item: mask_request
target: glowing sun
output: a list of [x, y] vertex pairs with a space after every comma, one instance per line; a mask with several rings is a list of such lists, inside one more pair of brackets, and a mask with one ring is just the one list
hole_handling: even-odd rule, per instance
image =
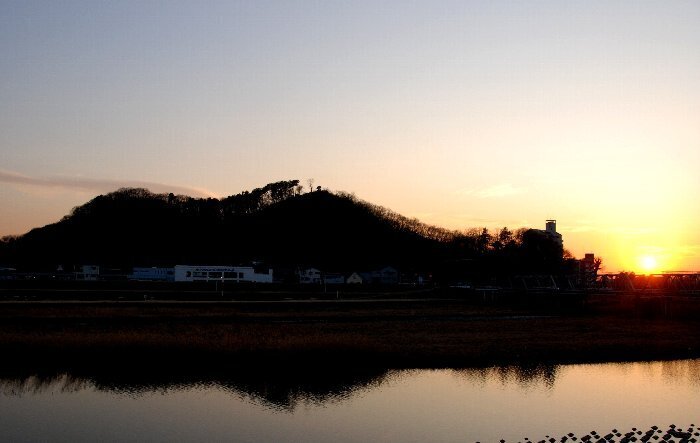
[[656, 258], [654, 256], [646, 255], [641, 258], [641, 267], [646, 271], [655, 271], [658, 265]]

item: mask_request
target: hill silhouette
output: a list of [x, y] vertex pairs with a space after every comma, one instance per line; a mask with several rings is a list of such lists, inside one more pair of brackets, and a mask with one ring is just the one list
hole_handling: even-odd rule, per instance
[[319, 190], [303, 193], [297, 179], [274, 183], [222, 199], [192, 197], [169, 194], [155, 194], [141, 188], [126, 188], [96, 197], [84, 205], [75, 208], [59, 222], [35, 229], [21, 236], [2, 239], [0, 243], [0, 263], [28, 269], [53, 268], [58, 264], [105, 264], [122, 267], [139, 266], [172, 266], [176, 264], [239, 264], [257, 262], [273, 265], [312, 265], [328, 270], [368, 269], [389, 265], [408, 270], [424, 270], [466, 260], [497, 266], [504, 268], [556, 266], [562, 251], [534, 234], [538, 231], [528, 230], [512, 233], [505, 228], [492, 236], [486, 229], [458, 232], [432, 226], [360, 200], [349, 194]]

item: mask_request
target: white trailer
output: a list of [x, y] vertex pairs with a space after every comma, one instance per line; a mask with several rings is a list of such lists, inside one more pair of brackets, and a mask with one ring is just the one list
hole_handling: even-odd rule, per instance
[[273, 270], [271, 269], [266, 273], [257, 273], [253, 267], [237, 266], [225, 266], [211, 265], [207, 266], [175, 265], [174, 278], [176, 282], [210, 281], [239, 282], [273, 283]]

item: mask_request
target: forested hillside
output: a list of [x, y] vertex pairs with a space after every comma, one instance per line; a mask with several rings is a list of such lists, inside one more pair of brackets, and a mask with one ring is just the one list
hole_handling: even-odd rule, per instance
[[0, 244], [0, 264], [22, 268], [50, 268], [60, 264], [98, 263], [119, 266], [171, 266], [175, 264], [240, 264], [255, 261], [268, 264], [308, 265], [338, 270], [367, 268], [388, 265], [415, 270], [449, 269], [467, 263], [475, 270], [497, 267], [501, 270], [554, 270], [561, 265], [562, 249], [535, 231], [522, 229], [514, 233], [505, 228], [493, 234], [484, 229], [471, 229], [459, 232], [428, 225], [360, 200], [349, 194], [319, 190], [304, 193], [297, 179], [274, 183], [222, 199], [206, 199], [170, 194], [154, 194], [145, 189], [129, 188], [96, 197], [84, 205], [75, 208], [59, 222], [35, 229], [21, 236], [3, 238]]

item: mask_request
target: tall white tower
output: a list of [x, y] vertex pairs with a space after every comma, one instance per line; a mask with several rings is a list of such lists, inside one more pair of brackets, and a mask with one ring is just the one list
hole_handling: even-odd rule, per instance
[[556, 231], [556, 220], [551, 219], [546, 221], [546, 227], [545, 231], [546, 235], [553, 239], [561, 246], [563, 246], [563, 242], [562, 235]]

